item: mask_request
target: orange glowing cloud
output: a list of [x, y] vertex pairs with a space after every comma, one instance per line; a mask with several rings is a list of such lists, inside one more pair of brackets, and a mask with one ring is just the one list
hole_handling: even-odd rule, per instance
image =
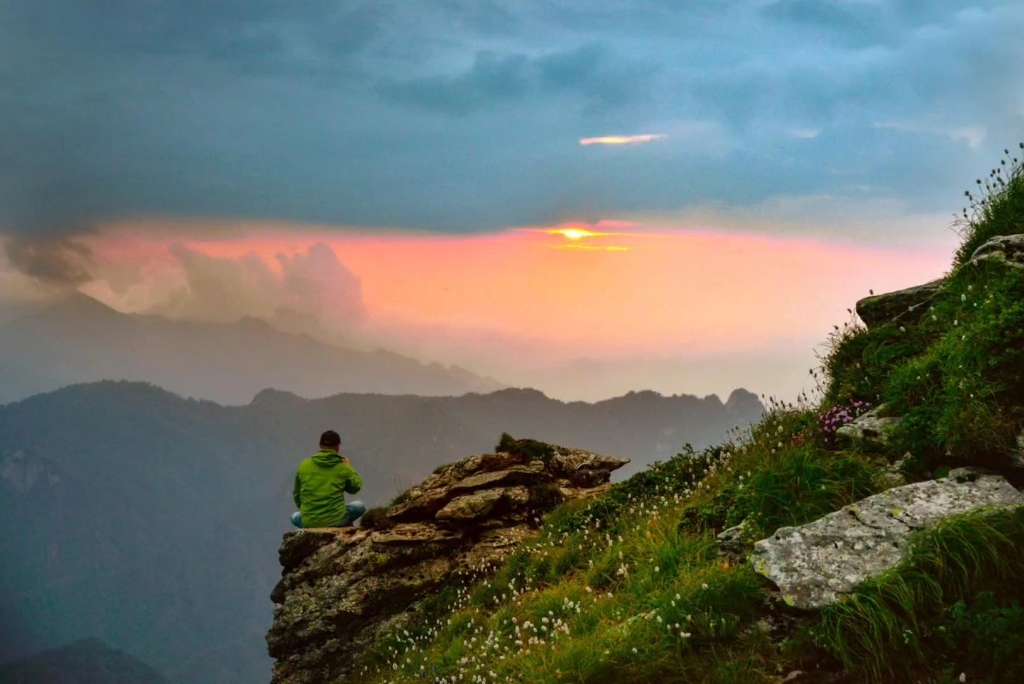
[[660, 139], [668, 137], [664, 134], [638, 134], [640, 135], [618, 136], [607, 136], [587, 138], [583, 138], [579, 140], [579, 144], [584, 146], [595, 145], [624, 145], [648, 143]]
[[[601, 224], [567, 224], [478, 235], [429, 235], [348, 233], [322, 228], [268, 224], [212, 236], [200, 224], [176, 231], [178, 239], [149, 240], [138, 236], [157, 233], [128, 225], [93, 239], [92, 248], [110, 265], [122, 264], [120, 279], [126, 280], [124, 263], [135, 261], [139, 282], [92, 290], [116, 307], [145, 310], [145, 302], [172, 296], [160, 282], [182, 286], [181, 266], [167, 250], [171, 241], [195, 253], [248, 265], [262, 260], [268, 271], [280, 271], [279, 263], [307, 253], [312, 245], [326, 245], [358, 282], [367, 331], [377, 326], [409, 331], [399, 342], [439, 354], [465, 330], [507, 339], [530, 339], [551, 350], [586, 350], [592, 357], [623, 352], [664, 353], [674, 349], [721, 351], [754, 348], [774, 340], [819, 337], [847, 317], [846, 308], [872, 288], [882, 292], [934, 278], [948, 266], [949, 249], [884, 249], [801, 238], [675, 229], [655, 232], [600, 230]], [[429, 341], [412, 331], [446, 331]]]

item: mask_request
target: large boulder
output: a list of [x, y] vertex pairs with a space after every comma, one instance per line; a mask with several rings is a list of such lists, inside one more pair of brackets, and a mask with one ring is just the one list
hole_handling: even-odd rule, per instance
[[943, 278], [928, 283], [888, 293], [863, 298], [856, 303], [856, 312], [869, 330], [888, 322], [898, 322], [902, 324], [912, 324], [921, 320], [927, 310], [927, 305], [943, 288]]
[[358, 653], [365, 652], [384, 633], [423, 620], [423, 601], [444, 587], [486, 573], [497, 566], [519, 543], [536, 536], [539, 517], [566, 499], [590, 496], [607, 488], [608, 474], [629, 461], [522, 439], [498, 453], [473, 456], [439, 469], [420, 485], [411, 488], [387, 516], [387, 524], [380, 529], [345, 528], [295, 531], [286, 534], [279, 552], [283, 573], [271, 596], [275, 605], [273, 625], [267, 635], [268, 651], [275, 661], [273, 684], [308, 684], [360, 680], [354, 670]]
[[755, 543], [752, 558], [755, 570], [773, 582], [780, 590], [784, 600], [790, 606], [806, 609], [822, 608], [848, 593], [858, 584], [893, 567], [903, 559], [911, 535], [918, 530], [929, 528], [942, 519], [987, 507], [997, 509], [1024, 505], [1024, 496], [1001, 476], [960, 470], [956, 477], [921, 482], [891, 489], [850, 505], [804, 526], [780, 528], [773, 536]]

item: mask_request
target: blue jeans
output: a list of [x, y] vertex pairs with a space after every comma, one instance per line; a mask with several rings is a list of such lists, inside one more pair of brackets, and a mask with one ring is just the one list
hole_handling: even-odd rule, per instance
[[[331, 527], [343, 527], [351, 525], [366, 512], [366, 507], [361, 501], [353, 501], [346, 505], [347, 512], [344, 518], [337, 524]], [[300, 528], [304, 527], [300, 512], [296, 512], [292, 514], [291, 519], [293, 526]]]

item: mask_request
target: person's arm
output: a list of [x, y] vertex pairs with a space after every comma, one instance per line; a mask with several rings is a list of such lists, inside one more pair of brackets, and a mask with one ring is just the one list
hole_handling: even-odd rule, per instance
[[351, 494], [356, 494], [362, 489], [362, 480], [351, 465], [347, 463], [347, 465], [349, 472], [349, 476], [345, 488], [346, 493]]
[[293, 499], [296, 507], [301, 510], [301, 480], [297, 471], [296, 473], [293, 486]]

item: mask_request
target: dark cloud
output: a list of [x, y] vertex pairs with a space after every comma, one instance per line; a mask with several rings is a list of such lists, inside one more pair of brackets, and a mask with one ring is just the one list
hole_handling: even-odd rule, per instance
[[531, 84], [530, 63], [525, 55], [497, 56], [493, 52], [477, 52], [472, 66], [465, 73], [452, 77], [433, 77], [404, 81], [387, 80], [379, 85], [381, 95], [396, 102], [412, 104], [430, 110], [456, 115], [464, 115], [483, 107], [496, 106], [523, 98], [529, 92]]
[[478, 52], [471, 67], [457, 76], [424, 78], [404, 81], [386, 80], [378, 88], [382, 96], [395, 102], [412, 104], [428, 110], [460, 116], [482, 109], [499, 107], [532, 99], [566, 96], [575, 97], [585, 106], [612, 108], [635, 104], [643, 95], [657, 69], [657, 64], [647, 64], [615, 55], [606, 44], [590, 43], [571, 50], [556, 52], [531, 59], [522, 54], [500, 56], [488, 51]]
[[[1024, 58], [1024, 8], [1019, 3], [889, 0], [687, 2], [606, 0], [432, 0], [428, 2], [228, 0], [216, 3], [95, 0], [11, 0], [0, 9], [0, 208], [0, 231], [9, 234], [65, 236], [98, 222], [138, 214], [255, 218], [468, 231], [600, 213], [675, 211], [693, 202], [722, 202], [750, 206], [772, 195], [843, 194], [854, 186], [930, 209], [954, 210], [964, 182], [985, 170], [1024, 128], [1018, 65]], [[580, 149], [579, 137], [662, 132], [670, 137], [645, 149]]]
[[821, 40], [838, 41], [845, 45], [856, 47], [885, 44], [898, 39], [900, 34], [886, 19], [886, 5], [879, 3], [862, 3], [834, 2], [827, 0], [781, 0], [765, 6], [760, 10], [762, 15], [770, 19], [788, 22], [804, 27]]
[[537, 64], [542, 80], [547, 89], [556, 92], [578, 92], [593, 101], [607, 107], [634, 105], [647, 94], [660, 68], [658, 64], [649, 60], [625, 59], [615, 53], [607, 44], [590, 43], [573, 50], [547, 55], [538, 59]]
[[65, 237], [35, 237], [18, 235], [10, 237], [4, 242], [4, 252], [8, 262], [14, 269], [46, 286], [61, 288], [71, 288], [92, 280], [93, 255], [90, 248], [78, 241]]
[[275, 0], [222, 0], [212, 3], [201, 0], [177, 0], [170, 2], [155, 0], [62, 0], [47, 2], [28, 0], [10, 0], [6, 14], [11, 26], [51, 45], [62, 44], [85, 49], [94, 55], [105, 54], [120, 57], [146, 55], [199, 55], [241, 64], [268, 63], [289, 57], [289, 37], [299, 41], [309, 38], [314, 46], [332, 56], [352, 54], [368, 44], [377, 34], [389, 11], [388, 3], [346, 0], [305, 0], [298, 2]]

